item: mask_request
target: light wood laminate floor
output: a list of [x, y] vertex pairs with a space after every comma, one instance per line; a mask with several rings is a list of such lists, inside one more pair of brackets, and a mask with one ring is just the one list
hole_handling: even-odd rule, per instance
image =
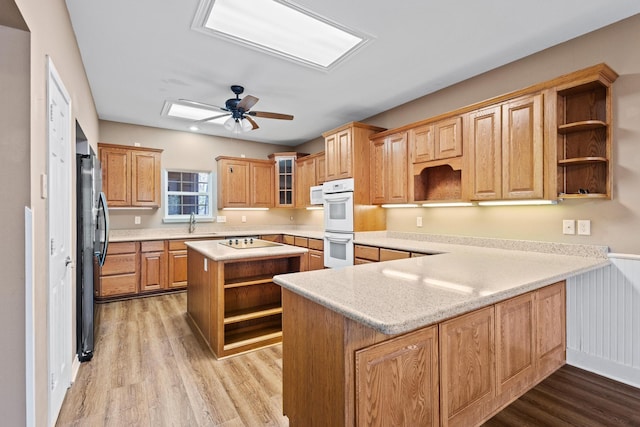
[[[76, 381], [66, 395], [57, 426], [243, 426], [288, 426], [288, 419], [282, 415], [282, 349], [280, 345], [217, 361], [203, 342], [195, 337], [186, 321], [186, 292], [98, 305], [99, 328], [94, 359], [81, 365]], [[640, 426], [640, 390], [570, 366], [565, 366], [486, 423], [485, 427], [526, 426]]]
[[82, 364], [75, 382], [68, 392], [58, 419], [59, 426], [288, 426], [288, 419], [282, 415], [281, 346], [274, 346], [247, 354], [219, 361], [215, 360], [206, 345], [195, 337], [186, 321], [186, 292], [97, 305], [98, 329], [95, 355], [91, 361]]

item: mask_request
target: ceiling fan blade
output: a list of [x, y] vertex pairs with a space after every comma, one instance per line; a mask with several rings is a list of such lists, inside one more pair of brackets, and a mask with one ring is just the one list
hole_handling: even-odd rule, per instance
[[221, 114], [213, 116], [198, 120], [194, 122], [195, 124], [199, 124], [207, 122], [218, 118], [228, 116], [232, 114], [230, 113], [223, 113], [225, 114]]
[[237, 108], [242, 110], [246, 112], [247, 111], [251, 109], [259, 100], [260, 99], [250, 95], [246, 95], [237, 105]]
[[294, 116], [292, 115], [277, 113], [268, 112], [254, 111], [253, 111], [245, 113], [252, 116], [266, 118], [276, 119], [289, 120], [293, 120]]
[[229, 110], [223, 107], [217, 106], [216, 106], [209, 104], [199, 102], [185, 99], [179, 99], [179, 102], [188, 104], [202, 108], [204, 108], [212, 110], [220, 110], [227, 111]]
[[250, 117], [246, 115], [243, 117], [250, 122], [252, 126], [252, 130], [258, 129], [259, 127], [257, 123]]

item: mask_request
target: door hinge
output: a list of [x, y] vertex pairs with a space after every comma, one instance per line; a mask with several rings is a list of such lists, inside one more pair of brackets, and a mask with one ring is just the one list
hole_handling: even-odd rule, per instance
[[53, 390], [55, 389], [56, 382], [55, 377], [55, 373], [51, 373], [51, 378], [50, 389]]
[[50, 104], [49, 107], [49, 115], [50, 121], [53, 121], [53, 104]]
[[51, 238], [50, 243], [50, 255], [53, 255], [55, 251], [55, 247], [54, 238]]

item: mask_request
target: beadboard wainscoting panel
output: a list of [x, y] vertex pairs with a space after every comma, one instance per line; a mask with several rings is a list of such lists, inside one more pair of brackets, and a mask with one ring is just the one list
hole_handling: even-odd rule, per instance
[[567, 363], [608, 377], [636, 387], [640, 387], [640, 255], [610, 254], [611, 265], [607, 267], [576, 276], [567, 280]]

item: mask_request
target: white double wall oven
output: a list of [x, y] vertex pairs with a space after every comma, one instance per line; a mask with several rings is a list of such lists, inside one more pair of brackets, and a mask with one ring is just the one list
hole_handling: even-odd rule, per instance
[[324, 227], [324, 267], [335, 268], [353, 265], [354, 249], [354, 182], [353, 178], [324, 182], [323, 187]]

